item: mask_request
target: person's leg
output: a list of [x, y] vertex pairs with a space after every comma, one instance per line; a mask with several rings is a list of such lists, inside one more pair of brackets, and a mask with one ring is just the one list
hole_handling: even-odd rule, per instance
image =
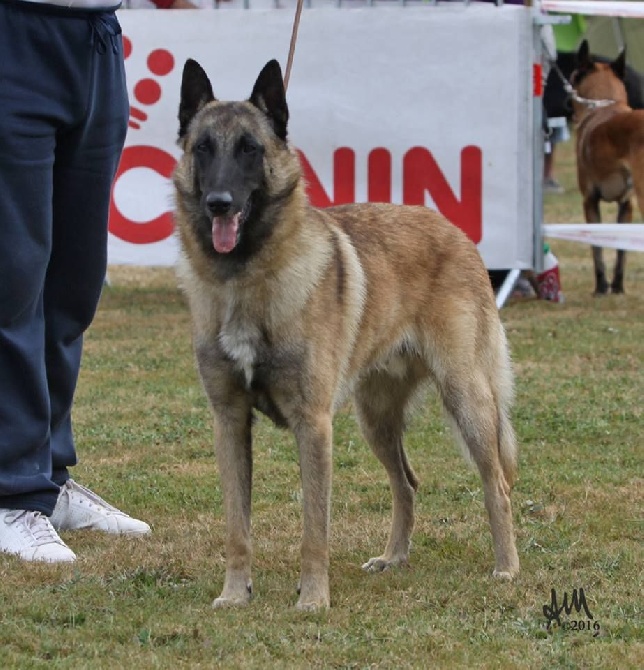
[[52, 252], [45, 283], [44, 308], [46, 327], [46, 367], [51, 405], [51, 444], [54, 481], [61, 486], [69, 477], [68, 468], [76, 463], [71, 421], [71, 409], [80, 366], [83, 334], [93, 319], [105, 278], [107, 259], [107, 225], [111, 187], [125, 138], [128, 115], [128, 106], [121, 39], [117, 22], [113, 16], [91, 17], [81, 25], [84, 38], [75, 45], [77, 62], [82, 65], [88, 107], [79, 110], [82, 117], [77, 120], [72, 130], [59, 134], [54, 171]]
[[547, 120], [550, 130], [549, 142], [550, 144], [550, 151], [544, 155], [544, 164], [543, 189], [544, 193], [555, 193], [560, 194], [565, 192], [565, 190], [558, 181], [555, 174], [556, 158], [555, 159], [556, 146], [560, 143], [568, 140], [570, 136], [565, 118], [560, 117]]
[[0, 45], [0, 76], [4, 83], [0, 95], [3, 117], [0, 127], [0, 329], [0, 507], [28, 508], [50, 514], [56, 502], [59, 487], [68, 479], [67, 468], [76, 463], [70, 415], [80, 362], [83, 333], [93, 318], [106, 272], [107, 222], [111, 186], [125, 138], [128, 109], [122, 49], [118, 24], [113, 16], [72, 17], [19, 10], [2, 3], [3, 21], [8, 21]]
[[116, 532], [149, 533], [147, 524], [133, 520], [68, 479], [67, 468], [76, 462], [69, 415], [80, 364], [82, 334], [94, 315], [105, 273], [108, 202], [111, 184], [125, 136], [127, 113], [122, 47], [115, 18], [81, 15], [72, 18], [45, 9], [0, 4], [2, 35], [0, 42], [0, 106], [3, 111], [0, 123], [0, 371], [0, 550], [31, 560], [68, 561], [75, 558], [53, 529], [87, 527]]
[[121, 512], [90, 491], [70, 479], [68, 468], [76, 463], [71, 417], [71, 411], [80, 365], [83, 335], [93, 319], [104, 282], [107, 262], [107, 225], [111, 188], [125, 138], [129, 110], [125, 80], [122, 43], [118, 22], [113, 14], [91, 16], [88, 22], [90, 53], [87, 53], [87, 40], [75, 45], [78, 63], [85, 64], [87, 106], [79, 110], [82, 114], [69, 132], [59, 134], [54, 172], [53, 223], [52, 252], [45, 283], [44, 308], [46, 327], [46, 366], [51, 408], [51, 450], [54, 482], [62, 487], [50, 521], [57, 530], [92, 529], [113, 533], [146, 534], [151, 530], [148, 525]]
[[52, 479], [50, 428], [51, 411], [46, 368], [45, 344], [44, 285], [52, 247], [53, 168], [57, 133], [66, 123], [65, 106], [69, 101], [62, 93], [72, 91], [58, 69], [58, 23], [51, 17], [2, 3], [0, 7], [0, 108], [2, 112], [0, 119], [0, 550], [29, 561], [69, 562], [75, 560], [75, 555], [59, 537], [47, 516], [55, 509], [60, 488]]
[[34, 19], [34, 14], [22, 12], [7, 4], [0, 4], [0, 22], [3, 27], [0, 42], [0, 104], [2, 111], [0, 125], [0, 508], [28, 509], [49, 514], [53, 510], [58, 494], [58, 486], [51, 480], [50, 423], [50, 408], [45, 365], [45, 327], [43, 305], [44, 280], [50, 257], [55, 137], [60, 111], [56, 97], [51, 98], [45, 68], [49, 55], [33, 46], [48, 40], [47, 25]]

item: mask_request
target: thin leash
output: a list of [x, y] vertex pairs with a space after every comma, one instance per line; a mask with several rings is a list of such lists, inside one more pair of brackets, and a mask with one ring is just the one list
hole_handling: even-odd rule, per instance
[[297, 36], [300, 20], [303, 4], [303, 0], [298, 0], [293, 26], [286, 69], [284, 80], [284, 89], [287, 90], [291, 72]]
[[605, 107], [615, 103], [617, 101], [610, 99], [592, 99], [581, 97], [570, 83], [565, 77], [556, 63], [552, 62], [552, 66], [555, 71], [562, 81], [566, 93], [575, 101], [586, 106], [590, 109]]
[[592, 110], [593, 109], [605, 107], [615, 103], [617, 101], [610, 99], [593, 99], [581, 97], [564, 75], [554, 59], [549, 59], [551, 66], [559, 77], [568, 96], [578, 103], [583, 105]]

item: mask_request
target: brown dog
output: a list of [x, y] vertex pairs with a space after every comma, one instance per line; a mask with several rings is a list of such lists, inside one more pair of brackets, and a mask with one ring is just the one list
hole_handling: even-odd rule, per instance
[[509, 494], [516, 472], [515, 436], [508, 417], [512, 391], [512, 378], [506, 340], [486, 271], [474, 244], [457, 228], [427, 208], [376, 204], [351, 205], [320, 210], [308, 204], [298, 156], [287, 141], [288, 108], [279, 64], [273, 60], [264, 67], [247, 102], [218, 102], [205, 72], [191, 59], [184, 67], [179, 114], [182, 156], [175, 173], [176, 221], [182, 253], [179, 274], [190, 305], [197, 365], [214, 413], [216, 451], [225, 507], [227, 567], [223, 591], [213, 606], [246, 604], [251, 596], [251, 428], [254, 408], [294, 433], [298, 445], [303, 493], [303, 523], [299, 609], [314, 609], [330, 605], [328, 572], [333, 413], [351, 394], [364, 436], [388, 473], [393, 496], [393, 516], [390, 537], [383, 554], [362, 566], [372, 572], [407, 562], [414, 519], [414, 498], [418, 483], [407, 459], [402, 442], [405, 414], [413, 397], [427, 381], [436, 385], [455, 431], [480, 470], [494, 544], [496, 577], [511, 579], [519, 570]]
[[[644, 110], [633, 110], [628, 106], [626, 90], [623, 81], [625, 73], [625, 54], [624, 50], [613, 62], [607, 64], [594, 61], [590, 55], [588, 44], [584, 39], [578, 51], [578, 66], [571, 76], [571, 84], [577, 95], [573, 95], [574, 119], [577, 126], [576, 145], [578, 184], [582, 195], [585, 220], [589, 223], [600, 223], [600, 201], [618, 202], [617, 223], [631, 223], [633, 214], [632, 197], [634, 189], [640, 211], [644, 216]], [[592, 250], [595, 273], [595, 294], [606, 294], [610, 285], [607, 281], [602, 248], [594, 246]], [[614, 273], [610, 288], [613, 293], [624, 293], [625, 250], [618, 250]]]

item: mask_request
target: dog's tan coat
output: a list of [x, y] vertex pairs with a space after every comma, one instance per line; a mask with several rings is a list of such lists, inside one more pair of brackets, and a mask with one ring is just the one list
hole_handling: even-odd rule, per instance
[[[349, 205], [320, 211], [308, 203], [296, 153], [273, 134], [263, 112], [249, 104], [212, 102], [205, 105], [192, 121], [175, 175], [177, 227], [182, 251], [180, 276], [192, 313], [195, 348], [200, 374], [214, 412], [216, 449], [225, 505], [227, 567], [223, 591], [214, 606], [247, 603], [251, 592], [250, 492], [251, 484], [251, 412], [254, 405], [275, 407], [297, 437], [303, 492], [303, 530], [299, 609], [329, 607], [329, 526], [332, 455], [332, 420], [335, 409], [351, 394], [365, 438], [388, 472], [393, 498], [393, 517], [389, 541], [382, 555], [367, 562], [364, 569], [376, 571], [407, 562], [414, 519], [414, 497], [418, 483], [402, 447], [405, 411], [424, 382], [431, 381], [439, 390], [457, 435], [481, 472], [496, 556], [495, 575], [511, 579], [519, 571], [509, 494], [516, 475], [516, 447], [509, 416], [513, 379], [506, 341], [485, 267], [471, 240], [440, 215], [425, 208], [377, 204]], [[215, 134], [227, 132], [212, 121], [227, 104], [239, 105], [240, 123], [263, 141], [266, 185], [271, 194], [291, 193], [266, 213], [275, 220], [271, 236], [238, 276], [222, 279], [213, 270], [213, 260], [199, 247], [193, 222], [196, 215], [192, 142], [205, 127]]]

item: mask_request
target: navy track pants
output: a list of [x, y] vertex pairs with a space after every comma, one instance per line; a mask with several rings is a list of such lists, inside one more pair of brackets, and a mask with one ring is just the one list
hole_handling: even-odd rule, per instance
[[119, 160], [127, 129], [128, 107], [120, 29], [114, 13], [66, 13], [18, 3], [0, 2], [0, 508], [29, 509], [51, 515], [61, 485], [69, 478], [68, 468], [77, 462], [71, 422], [71, 408], [80, 366], [83, 334], [93, 319], [104, 281], [107, 259], [107, 223], [111, 185]]

